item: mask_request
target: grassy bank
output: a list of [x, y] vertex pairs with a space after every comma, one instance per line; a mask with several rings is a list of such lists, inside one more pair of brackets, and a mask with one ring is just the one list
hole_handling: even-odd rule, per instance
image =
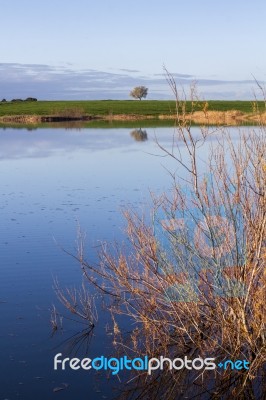
[[[143, 101], [125, 100], [105, 100], [103, 101], [49, 101], [0, 103], [0, 116], [29, 115], [35, 115], [44, 116], [48, 115], [73, 116], [85, 115], [96, 116], [121, 115], [121, 114], [132, 115], [142, 115], [158, 117], [160, 115], [168, 115], [175, 114], [176, 106], [175, 101], [163, 101], [149, 100]], [[208, 111], [229, 111], [234, 110], [246, 113], [252, 113], [254, 110], [254, 101], [208, 101]], [[198, 102], [196, 105], [194, 104], [195, 111], [202, 111], [206, 102]], [[265, 110], [265, 106], [264, 102], [258, 102], [257, 105], [261, 111]], [[192, 104], [188, 101], [186, 104], [187, 112], [191, 112]]]
[[[123, 100], [106, 100], [102, 101], [43, 101], [31, 102], [27, 101], [13, 102], [4, 102], [0, 103], [0, 123], [9, 125], [14, 123], [35, 125], [40, 123], [53, 122], [59, 123], [65, 121], [90, 121], [90, 125], [93, 120], [124, 121], [157, 120], [172, 120], [176, 118], [176, 105], [175, 101], [162, 101], [150, 100], [146, 101]], [[185, 104], [186, 111], [185, 118], [191, 120], [195, 124], [220, 125], [232, 125], [260, 123], [266, 123], [265, 103], [262, 101], [256, 103], [252, 101], [221, 101], [195, 102], [187, 101]], [[180, 103], [179, 115], [184, 115], [182, 107], [185, 103]]]

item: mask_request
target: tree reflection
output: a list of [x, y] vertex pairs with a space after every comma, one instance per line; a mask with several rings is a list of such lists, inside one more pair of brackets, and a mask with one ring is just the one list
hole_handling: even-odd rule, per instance
[[76, 355], [80, 353], [83, 355], [85, 355], [89, 354], [89, 352], [91, 341], [93, 336], [94, 326], [82, 330], [69, 337], [61, 343], [60, 344], [61, 348], [62, 346], [64, 347], [64, 351], [68, 356], [73, 354]]
[[148, 140], [148, 136], [146, 130], [144, 130], [140, 128], [139, 129], [135, 129], [130, 132], [131, 137], [135, 139], [137, 141], [143, 141], [141, 142]]

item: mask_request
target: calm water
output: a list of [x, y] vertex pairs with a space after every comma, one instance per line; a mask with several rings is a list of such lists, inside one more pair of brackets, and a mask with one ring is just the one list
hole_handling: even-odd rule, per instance
[[[112, 399], [112, 387], [118, 384], [117, 380], [108, 379], [104, 374], [98, 375], [87, 371], [53, 371], [53, 356], [60, 351], [69, 356], [73, 342], [67, 340], [85, 327], [69, 319], [70, 315], [64, 309], [63, 330], [51, 336], [50, 311], [53, 304], [61, 309], [53, 289], [53, 280], [57, 277], [62, 287], [79, 286], [82, 280], [79, 265], [62, 251], [61, 247], [74, 253], [78, 223], [86, 233], [88, 258], [97, 262], [96, 250], [100, 242], [115, 240], [120, 242], [124, 239], [121, 209], [128, 206], [145, 213], [149, 208], [149, 190], [158, 193], [170, 189], [171, 183], [167, 169], [174, 171], [177, 167], [175, 162], [163, 156], [154, 140], [155, 134], [162, 145], [170, 149], [174, 132], [173, 128], [146, 128], [146, 132], [138, 132], [128, 129], [40, 129], [32, 131], [8, 128], [0, 130], [0, 214], [1, 218], [0, 233], [0, 258], [1, 278], [0, 285], [1, 337], [1, 370], [0, 399], [92, 399]], [[108, 329], [108, 318], [99, 308], [99, 319], [90, 342], [88, 353], [91, 358], [101, 355], [110, 356], [112, 352], [110, 345], [112, 338]], [[53, 392], [58, 386], [65, 390]], [[202, 159], [207, 156], [202, 148]]]
[[[153, 140], [155, 133], [164, 145], [170, 145], [173, 133], [173, 128], [146, 129], [147, 136], [132, 134], [133, 129], [40, 129], [32, 131], [8, 128], [0, 130], [0, 214], [1, 218], [0, 233], [0, 246], [1, 278], [0, 285], [1, 337], [1, 370], [0, 399], [94, 399], [111, 398], [113, 383], [104, 376], [99, 376], [89, 372], [69, 371], [61, 372], [53, 370], [53, 358], [56, 353], [69, 351], [70, 342], [65, 342], [69, 337], [82, 330], [84, 326], [67, 319], [70, 315], [64, 310], [63, 331], [51, 336], [50, 311], [52, 304], [59, 305], [53, 289], [53, 280], [56, 276], [62, 286], [79, 286], [81, 282], [80, 266], [59, 247], [75, 252], [75, 243], [78, 223], [87, 236], [87, 253], [91, 260], [96, 261], [96, 248], [102, 240], [123, 240], [123, 221], [120, 209], [128, 205], [143, 212], [148, 208], [149, 190], [157, 192], [167, 189], [170, 185], [168, 174], [164, 166], [171, 167], [169, 160], [149, 154], [161, 154]], [[111, 336], [108, 332], [106, 316], [99, 310], [99, 320], [90, 343], [89, 356], [110, 355]], [[55, 387], [64, 387], [61, 391], [53, 392]]]

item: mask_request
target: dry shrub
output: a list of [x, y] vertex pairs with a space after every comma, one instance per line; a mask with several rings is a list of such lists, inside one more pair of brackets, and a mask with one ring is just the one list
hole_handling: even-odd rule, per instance
[[[172, 174], [172, 191], [159, 197], [154, 196], [154, 205], [149, 223], [145, 218], [130, 211], [124, 212], [127, 223], [127, 236], [131, 246], [103, 246], [99, 255], [99, 266], [94, 266], [84, 259], [82, 245], [77, 258], [80, 262], [85, 279], [99, 289], [107, 299], [115, 325], [115, 342], [117, 350], [132, 357], [139, 356], [179, 358], [214, 357], [217, 363], [227, 360], [248, 360], [250, 368], [239, 371], [230, 369], [203, 370], [157, 371], [150, 376], [144, 371], [136, 371], [122, 394], [125, 398], [152, 399], [182, 399], [187, 398], [210, 399], [263, 399], [265, 394], [266, 323], [266, 248], [265, 244], [266, 222], [266, 139], [264, 126], [239, 131], [239, 140], [235, 141], [227, 129], [202, 126], [196, 135], [191, 126], [191, 121], [178, 114], [172, 149], [160, 148], [177, 162], [178, 175]], [[129, 318], [126, 335], [119, 323], [119, 314]], [[176, 96], [177, 110], [181, 103], [170, 73], [167, 78]], [[204, 174], [199, 153], [203, 147], [207, 146]], [[181, 113], [186, 114], [184, 102]]]

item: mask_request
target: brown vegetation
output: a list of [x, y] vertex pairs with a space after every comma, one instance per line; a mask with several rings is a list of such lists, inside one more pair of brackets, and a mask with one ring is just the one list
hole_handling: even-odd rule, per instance
[[[135, 371], [130, 382], [124, 388], [124, 398], [153, 399], [247, 399], [264, 399], [266, 388], [266, 276], [265, 272], [266, 262], [266, 132], [262, 124], [255, 129], [239, 130], [239, 141], [234, 142], [229, 130], [202, 125], [197, 135], [192, 130], [193, 115], [186, 115], [185, 104], [182, 113], [176, 115], [176, 127], [171, 151], [158, 144], [163, 153], [176, 161], [178, 174], [172, 174], [172, 192], [153, 198], [154, 204], [150, 221], [130, 211], [125, 212], [130, 249], [122, 246], [103, 246], [99, 255], [99, 265], [94, 266], [84, 258], [83, 241], [81, 236], [77, 259], [80, 263], [85, 281], [98, 289], [106, 299], [114, 321], [114, 343], [118, 352], [136, 357], [142, 356], [178, 358], [215, 357], [217, 364], [226, 360], [246, 360], [250, 367], [240, 371], [228, 368], [209, 371], [204, 370], [155, 371], [151, 376], [144, 371]], [[127, 334], [123, 331], [117, 318], [120, 314], [129, 319]], [[205, 174], [201, 172], [201, 160], [199, 151], [206, 147]], [[180, 103], [173, 78], [168, 74], [169, 82], [179, 107]], [[205, 111], [205, 121], [210, 121], [213, 115]], [[197, 101], [192, 90], [192, 100]]]
[[[82, 113], [79, 111], [71, 110], [69, 113], [66, 109], [64, 112], [57, 115], [48, 115], [44, 116], [38, 115], [27, 115], [5, 116], [0, 117], [0, 122], [8, 124], [11, 123], [33, 123], [63, 121], [77, 120], [82, 121], [96, 120], [119, 121], [153, 120], [157, 118], [161, 120], [176, 120], [176, 115], [170, 114], [164, 114], [156, 116], [152, 115], [126, 114], [115, 114], [90, 116]], [[252, 113], [243, 113], [239, 111], [233, 110], [231, 111], [208, 111], [207, 115], [204, 111], [196, 111], [192, 113], [187, 113], [179, 118], [181, 119], [193, 122], [194, 124], [205, 125], [237, 126], [240, 124], [266, 124], [266, 113], [260, 113], [256, 112]]]

